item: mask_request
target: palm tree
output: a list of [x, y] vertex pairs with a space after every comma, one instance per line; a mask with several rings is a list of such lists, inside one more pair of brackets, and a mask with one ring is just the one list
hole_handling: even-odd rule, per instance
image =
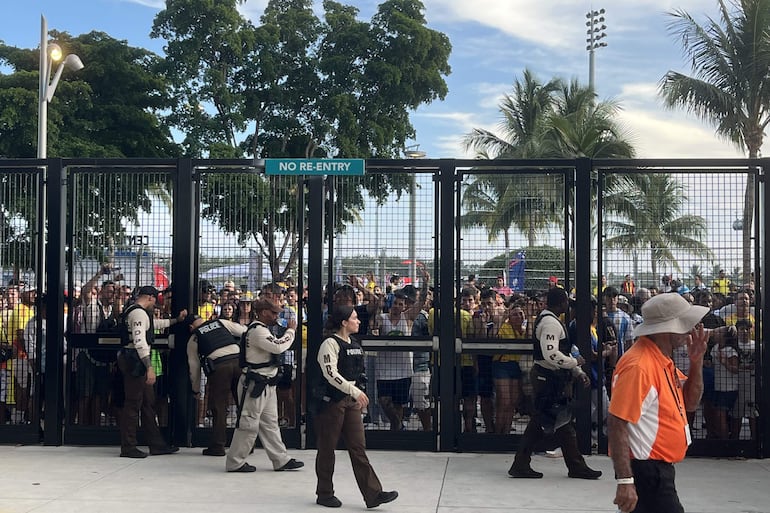
[[499, 106], [501, 117], [499, 124], [500, 135], [489, 130], [475, 128], [464, 139], [466, 149], [471, 149], [481, 158], [491, 159], [500, 158], [530, 158], [543, 157], [542, 136], [548, 116], [552, 111], [555, 100], [554, 95], [559, 89], [561, 84], [557, 78], [545, 83], [540, 82], [529, 69], [525, 69], [522, 79], [514, 81], [514, 90], [512, 95], [505, 95]]
[[[557, 77], [544, 84], [530, 70], [525, 70], [522, 79], [514, 82], [513, 94], [506, 95], [500, 105], [501, 120], [498, 134], [489, 130], [475, 129], [465, 137], [465, 148], [475, 151], [478, 157], [488, 159], [518, 158], [631, 157], [634, 152], [620, 125], [613, 119], [619, 108], [615, 102], [609, 101], [596, 102], [593, 91], [574, 80], [567, 83]], [[482, 226], [486, 228], [490, 240], [502, 233], [505, 237], [508, 249], [508, 231], [513, 225], [527, 236], [530, 247], [534, 246], [536, 235], [553, 223], [564, 222], [563, 187], [563, 176], [557, 173], [552, 175], [532, 174], [500, 176], [478, 175], [467, 187], [463, 196], [463, 204], [467, 211], [463, 219], [465, 226]]]
[[[770, 120], [770, 0], [737, 0], [729, 3], [719, 0], [720, 22], [709, 18], [705, 25], [698, 24], [686, 11], [678, 10], [670, 14], [673, 18], [669, 30], [679, 38], [694, 73], [692, 77], [671, 70], [661, 79], [660, 92], [666, 106], [673, 108], [683, 108], [715, 126], [716, 133], [746, 151], [750, 158], [757, 158], [763, 142], [764, 132]], [[748, 175], [745, 192], [743, 218], [743, 265], [744, 281], [748, 281], [751, 270], [751, 236], [754, 211], [754, 182]]]
[[554, 110], [549, 116], [547, 122], [546, 142], [547, 154], [541, 156], [561, 157], [624, 158], [633, 157], [635, 153], [624, 128], [616, 119], [621, 107], [615, 100], [605, 100], [597, 103], [594, 92], [589, 88], [580, 85], [574, 78], [570, 83], [561, 82], [554, 104]]
[[466, 188], [463, 197], [463, 205], [466, 211], [462, 219], [463, 227], [485, 227], [490, 242], [499, 235], [503, 233], [506, 250], [510, 248], [509, 228], [514, 226], [527, 236], [529, 247], [535, 246], [537, 234], [542, 232], [553, 222], [561, 219], [560, 200], [559, 190], [545, 184], [550, 178], [539, 175], [514, 174], [516, 175], [479, 175]]
[[653, 277], [658, 275], [658, 264], [669, 264], [681, 272], [681, 269], [673, 252], [680, 251], [698, 254], [712, 255], [708, 246], [702, 242], [707, 230], [707, 223], [703, 217], [695, 215], [679, 215], [688, 200], [684, 186], [670, 175], [661, 173], [622, 175], [608, 191], [606, 198], [608, 209], [615, 213], [605, 223], [605, 229], [609, 236], [604, 244], [611, 249], [618, 249], [631, 255], [638, 250], [649, 250]]

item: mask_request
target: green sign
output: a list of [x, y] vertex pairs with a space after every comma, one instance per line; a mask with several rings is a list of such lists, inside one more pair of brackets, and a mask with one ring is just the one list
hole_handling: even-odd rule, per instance
[[266, 175], [348, 175], [361, 176], [365, 174], [365, 161], [362, 159], [265, 159], [265, 171]]

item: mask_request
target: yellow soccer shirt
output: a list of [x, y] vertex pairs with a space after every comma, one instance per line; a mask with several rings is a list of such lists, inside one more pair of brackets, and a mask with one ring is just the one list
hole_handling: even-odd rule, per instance
[[[520, 332], [514, 329], [507, 319], [501, 326], [498, 332], [498, 337], [502, 339], [526, 339], [526, 329]], [[500, 354], [493, 356], [493, 360], [502, 362], [517, 361], [520, 359], [519, 355], [513, 354]]]

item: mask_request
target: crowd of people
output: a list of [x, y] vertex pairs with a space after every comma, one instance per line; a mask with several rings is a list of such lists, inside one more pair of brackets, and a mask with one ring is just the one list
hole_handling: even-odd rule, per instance
[[[225, 468], [231, 472], [253, 472], [255, 467], [245, 462], [258, 436], [276, 471], [301, 469], [305, 464], [288, 456], [279, 428], [297, 425], [296, 412], [313, 411], [318, 419], [317, 503], [322, 506], [339, 507], [332, 483], [334, 446], [344, 438], [365, 503], [371, 507], [394, 500], [398, 493], [384, 491], [365, 454], [364, 422], [378, 422], [393, 431], [405, 430], [410, 416], [415, 415], [422, 430], [432, 431], [433, 401], [431, 378], [435, 363], [432, 351], [363, 351], [359, 337], [431, 337], [439, 322], [438, 296], [424, 267], [413, 284], [393, 274], [384, 290], [369, 272], [365, 277], [350, 276], [325, 291], [326, 336], [316, 362], [305, 362], [307, 335], [294, 336], [298, 325], [306, 326], [306, 291], [287, 283], [268, 283], [255, 293], [240, 290], [229, 280], [219, 291], [202, 279], [195, 309], [171, 315], [172, 291], [143, 286], [133, 291], [116, 277], [103, 279], [111, 270], [105, 265], [70, 302], [69, 333], [120, 333], [122, 349], [76, 348], [68, 368], [75, 399], [69, 406], [79, 425], [104, 425], [107, 418], [121, 429], [121, 457], [147, 457], [136, 445], [140, 417], [153, 455], [170, 454], [178, 450], [164, 441], [159, 429], [168, 419], [168, 390], [164, 384], [165, 352], [153, 346], [153, 339], [178, 322], [184, 322], [191, 336], [186, 346], [191, 390], [198, 400], [198, 425], [211, 424], [212, 434], [204, 456], [227, 456]], [[458, 389], [464, 432], [511, 433], [515, 417], [528, 422], [509, 475], [516, 478], [539, 478], [544, 476], [530, 467], [531, 455], [542, 437], [553, 438], [560, 447], [571, 478], [598, 479], [602, 473], [589, 468], [577, 447], [571, 404], [576, 384], [591, 387], [594, 440], [609, 426], [610, 440], [625, 450], [646, 414], [645, 397], [621, 405], [612, 398], [617, 394], [632, 395], [634, 383], [647, 379], [627, 369], [633, 359], [639, 369], [660, 352], [671, 359], [671, 374], [664, 373], [687, 431], [705, 429], [705, 438], [739, 439], [748, 425], [748, 436], [755, 440], [759, 412], [756, 400], [754, 291], [751, 283], [737, 288], [722, 270], [709, 287], [696, 275], [691, 286], [670, 276], [662, 277], [659, 286], [638, 287], [629, 274], [616, 287], [602, 277], [592, 299], [591, 344], [580, 343], [569, 294], [554, 276], [548, 280], [548, 289], [528, 294], [513, 291], [500, 276], [492, 287], [470, 278], [461, 287], [454, 317], [459, 335], [467, 340], [520, 340], [532, 345], [532, 350], [502, 351], [498, 354], [461, 353]], [[5, 289], [0, 354], [7, 354], [0, 368], [0, 422], [29, 421], [37, 364], [39, 325], [45, 326], [45, 300], [36, 300], [36, 290], [14, 281]], [[667, 470], [643, 465], [634, 448], [631, 461], [616, 460], [616, 470], [640, 476]], [[318, 365], [324, 380], [318, 388], [297, 383], [298, 366]], [[643, 497], [620, 487], [633, 483], [631, 476], [620, 479], [617, 500], [625, 506]], [[673, 456], [654, 443], [668, 465], [684, 454], [679, 444]], [[688, 319], [687, 326], [669, 323], [669, 309]], [[226, 429], [233, 419], [236, 429], [229, 451], [226, 447]], [[649, 384], [660, 397], [662, 381]], [[590, 354], [581, 354], [578, 347], [590, 347]], [[301, 406], [294, 404], [299, 386]]]

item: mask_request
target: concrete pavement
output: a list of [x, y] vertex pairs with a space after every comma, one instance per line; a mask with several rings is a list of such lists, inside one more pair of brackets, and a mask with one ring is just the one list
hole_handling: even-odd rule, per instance
[[[262, 450], [258, 449], [248, 460], [258, 469], [252, 474], [225, 473], [224, 458], [200, 456], [201, 449], [182, 449], [178, 454], [135, 460], [118, 457], [118, 447], [84, 447], [0, 446], [1, 492], [0, 513], [117, 513], [154, 512], [165, 513], [240, 512], [295, 513], [329, 511], [315, 504], [314, 451], [290, 451], [291, 456], [305, 461], [306, 468], [291, 472], [274, 472]], [[439, 453], [370, 451], [369, 456], [386, 490], [397, 489], [400, 495], [395, 502], [380, 506], [376, 511], [405, 513], [616, 512], [612, 503], [615, 487], [610, 459], [603, 456], [588, 457], [588, 464], [605, 472], [599, 481], [569, 479], [562, 460], [535, 455], [532, 467], [546, 474], [542, 480], [514, 480], [506, 475], [514, 454]], [[688, 459], [677, 466], [677, 483], [681, 499], [688, 513], [770, 513], [770, 460], [738, 460]], [[365, 511], [365, 506], [355, 484], [347, 454], [338, 451], [335, 478], [336, 494], [344, 504], [338, 511]]]

